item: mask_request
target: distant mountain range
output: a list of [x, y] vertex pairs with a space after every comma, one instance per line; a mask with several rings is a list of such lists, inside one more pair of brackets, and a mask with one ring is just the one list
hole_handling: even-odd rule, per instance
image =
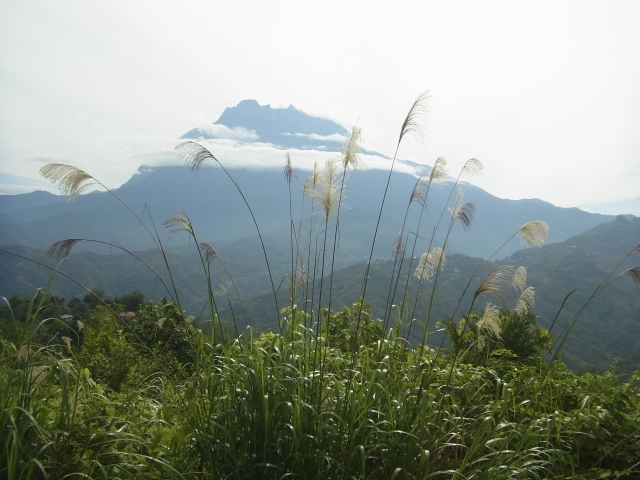
[[[592, 214], [573, 208], [560, 208], [538, 199], [502, 200], [471, 184], [463, 183], [465, 201], [475, 204], [475, 217], [468, 232], [457, 225], [449, 236], [447, 252], [458, 273], [443, 283], [440, 316], [447, 314], [446, 303], [459, 292], [459, 279], [482, 258], [491, 257], [499, 246], [527, 221], [542, 220], [548, 223], [551, 231], [543, 249], [527, 249], [515, 239], [506, 244], [493, 259], [514, 261], [530, 269], [530, 283], [539, 289], [536, 311], [546, 327], [566, 291], [580, 284], [576, 299], [591, 288], [630, 244], [640, 244], [639, 218]], [[217, 165], [211, 164], [192, 175], [185, 166], [143, 167], [115, 192], [153, 229], [157, 230], [173, 266], [184, 308], [197, 315], [205, 297], [194, 245], [186, 234], [171, 237], [160, 224], [183, 209], [190, 217], [199, 241], [213, 244], [233, 276], [241, 297], [252, 314], [250, 323], [273, 328], [262, 316], [270, 287], [252, 218], [234, 186]], [[66, 197], [40, 192], [18, 195], [0, 195], [0, 249], [55, 267], [55, 262], [43, 254], [52, 243], [71, 237], [113, 242], [135, 252], [164, 277], [167, 273], [144, 227], [109, 192], [93, 192], [67, 204]], [[189, 130], [183, 139], [224, 139], [271, 148], [339, 152], [348, 130], [329, 120], [312, 117], [292, 107], [278, 110], [249, 99], [227, 109], [213, 125]], [[363, 269], [362, 261], [368, 259], [388, 172], [375, 169], [348, 173], [339, 228], [339, 247], [336, 259], [336, 302], [350, 303], [356, 299]], [[251, 170], [225, 165], [251, 206], [263, 236], [276, 282], [283, 280], [291, 267], [289, 191], [280, 167]], [[139, 289], [152, 299], [167, 294], [159, 281], [129, 256], [121, 255], [118, 248], [84, 242], [60, 266], [60, 270], [87, 287], [115, 295]], [[603, 365], [616, 345], [626, 352], [638, 350], [638, 342], [618, 339], [617, 328], [635, 332], [640, 321], [637, 290], [623, 288], [624, 295], [603, 294], [599, 312], [585, 314], [583, 323], [593, 330], [579, 337], [592, 352], [598, 351], [597, 341], [607, 345], [603, 356], [593, 353], [590, 360], [572, 346], [573, 366]], [[377, 313], [386, 299], [384, 284], [393, 242], [399, 232], [417, 176], [397, 171], [392, 176], [374, 252], [377, 267], [372, 271], [371, 298]], [[431, 188], [418, 232], [419, 203], [411, 204], [405, 236], [410, 246], [418, 236], [414, 257], [418, 257], [427, 249], [434, 229], [442, 215], [442, 224], [435, 235], [435, 243], [442, 245], [451, 207], [458, 187], [451, 181]], [[46, 284], [51, 271], [14, 255], [0, 255], [0, 296], [27, 295]], [[315, 205], [301, 193], [304, 180], [311, 172], [296, 168], [295, 160], [291, 196], [294, 223], [304, 245], [311, 230], [314, 244], [324, 224]], [[53, 290], [65, 297], [84, 294], [83, 287], [57, 277]], [[223, 295], [232, 288], [222, 267], [216, 267], [216, 294]], [[390, 163], [389, 159], [375, 152], [366, 152]], [[335, 219], [328, 225], [333, 233]]]
[[[163, 221], [176, 215], [179, 207], [191, 217], [200, 239], [218, 245], [257, 233], [249, 214], [233, 184], [213, 165], [192, 176], [186, 167], [142, 168], [139, 173], [116, 191], [148, 223], [153, 221], [161, 232], [161, 237], [170, 244], [178, 245], [187, 242], [187, 237], [178, 237], [170, 242], [160, 225]], [[0, 197], [0, 245], [22, 245], [43, 249], [60, 240], [68, 238], [90, 238], [116, 242], [135, 250], [142, 250], [152, 247], [151, 240], [135, 218], [109, 193], [97, 192], [82, 196], [68, 204], [65, 197], [42, 192]], [[507, 200], [494, 197], [476, 186], [463, 184], [465, 200], [475, 204], [475, 219], [470, 230], [454, 229], [449, 244], [451, 252], [486, 258], [507, 238], [527, 221], [544, 220], [550, 225], [549, 243], [561, 241], [616, 217], [589, 213], [573, 208], [560, 208], [540, 200]], [[370, 245], [365, 239], [372, 238], [387, 174], [379, 170], [352, 172], [346, 182], [346, 196], [343, 202], [345, 219], [341, 224], [342, 244], [353, 246], [341, 250], [348, 262], [367, 258]], [[289, 201], [287, 185], [280, 170], [251, 171], [244, 169], [229, 169], [251, 206], [263, 234], [289, 228]], [[416, 178], [407, 173], [394, 173], [383, 213], [376, 254], [376, 258], [388, 258], [393, 241], [399, 230]], [[453, 190], [453, 183], [432, 187], [420, 234], [429, 237], [447, 203], [450, 208], [456, 193], [446, 202]], [[295, 222], [300, 219], [303, 180], [309, 172], [297, 171], [298, 179], [292, 183]], [[523, 246], [514, 240], [504, 248], [500, 255], [506, 256]], [[409, 225], [415, 225], [419, 211], [418, 204], [412, 204]], [[309, 202], [306, 198], [303, 222], [309, 222]]]
[[[562, 311], [552, 332], [556, 338], [595, 289], [632, 249], [640, 243], [640, 218], [619, 217], [559, 243], [520, 250], [501, 261], [516, 267], [525, 266], [528, 272], [527, 284], [536, 287], [535, 311], [540, 325], [549, 329], [568, 291], [577, 288]], [[616, 357], [623, 357], [627, 366], [640, 361], [640, 290], [624, 275], [598, 294], [580, 316], [564, 348], [563, 359], [574, 368], [604, 368]], [[221, 259], [235, 281], [234, 286], [219, 260], [214, 261], [212, 270], [214, 293], [222, 306], [231, 300], [241, 329], [248, 323], [257, 330], [276, 329], [273, 299], [257, 237], [246, 237], [217, 247]], [[83, 297], [86, 293], [83, 287], [102, 290], [110, 296], [125, 294], [138, 289], [150, 299], [168, 296], [168, 292], [142, 263], [114, 248], [106, 255], [87, 251], [73, 254], [58, 266], [58, 270], [79, 282], [75, 283], [56, 275], [52, 288], [60, 298]], [[46, 286], [57, 263], [40, 250], [17, 246], [3, 249], [51, 267], [47, 268], [13, 255], [0, 255], [0, 291], [3, 296], [32, 294], [37, 288]], [[206, 285], [195, 247], [169, 249], [168, 256], [183, 308], [199, 317], [206, 302]], [[466, 283], [481, 259], [452, 253], [449, 257], [437, 290], [431, 325], [452, 314]], [[264, 237], [276, 283], [283, 282], [279, 295], [280, 306], [287, 305], [288, 299], [286, 275], [290, 268], [288, 232], [277, 232]], [[360, 296], [365, 263], [357, 262], [335, 272], [333, 308], [352, 304]], [[382, 318], [388, 295], [392, 264], [388, 259], [375, 261], [370, 272], [367, 298], [373, 305], [373, 315]], [[166, 270], [157, 251], [150, 250], [136, 253], [170, 284]], [[408, 258], [403, 267], [402, 280], [409, 279], [407, 299], [412, 304], [418, 283], [408, 270]], [[471, 293], [496, 262], [490, 262], [474, 282], [461, 305], [462, 312], [468, 310]], [[423, 294], [413, 317], [424, 322], [428, 295]], [[617, 273], [640, 263], [640, 256], [634, 255], [617, 268]], [[475, 306], [481, 311], [488, 302], [499, 303], [498, 298], [484, 295]], [[416, 323], [412, 339], [421, 338], [422, 329]], [[512, 307], [518, 294], [514, 290], [507, 305]], [[391, 301], [399, 306], [403, 301], [399, 294]], [[435, 334], [431, 338], [436, 345], [442, 338]], [[238, 293], [242, 301], [240, 308]]]
[[[192, 176], [186, 167], [140, 167], [139, 172], [115, 192], [147, 221], [157, 224], [176, 215], [178, 207], [185, 210], [193, 221], [200, 239], [217, 244], [234, 241], [245, 236], [255, 234], [253, 223], [234, 186], [214, 164]], [[152, 243], [135, 218], [107, 192], [96, 192], [82, 196], [69, 204], [64, 197], [40, 192], [18, 195], [0, 195], [0, 245], [22, 245], [42, 249], [61, 239], [73, 237], [107, 240], [138, 250], [150, 248]], [[455, 229], [449, 244], [452, 253], [463, 253], [471, 256], [486, 257], [526, 221], [545, 220], [552, 230], [548, 242], [559, 242], [615, 217], [589, 213], [573, 208], [559, 208], [538, 199], [516, 200], [499, 199], [472, 185], [464, 184], [465, 200], [475, 204], [475, 220], [470, 233]], [[260, 105], [254, 100], [246, 100], [225, 110], [210, 130], [200, 128], [188, 131], [184, 138], [243, 138], [248, 143], [265, 142], [280, 148], [317, 149], [329, 152], [340, 152], [346, 129], [332, 121], [307, 115], [293, 107], [278, 109]], [[373, 170], [352, 172], [346, 182], [346, 197], [343, 203], [356, 221], [341, 223], [341, 237], [345, 245], [352, 244], [353, 248], [343, 250], [345, 265], [368, 256], [368, 244], [361, 239], [372, 237], [388, 172]], [[225, 165], [242, 190], [252, 208], [263, 233], [289, 229], [289, 192], [280, 168], [254, 170], [240, 169]], [[394, 172], [383, 214], [382, 224], [376, 257], [387, 258], [417, 178], [409, 173]], [[432, 188], [421, 234], [430, 237], [430, 230], [455, 197], [451, 183]], [[293, 202], [298, 217], [302, 204], [302, 186], [308, 171], [297, 170], [294, 157], [294, 170], [297, 176], [292, 185]], [[502, 250], [501, 256], [508, 255], [522, 246], [513, 241]], [[413, 204], [410, 221], [414, 221], [419, 209]], [[186, 241], [185, 237], [177, 239], [177, 245]]]

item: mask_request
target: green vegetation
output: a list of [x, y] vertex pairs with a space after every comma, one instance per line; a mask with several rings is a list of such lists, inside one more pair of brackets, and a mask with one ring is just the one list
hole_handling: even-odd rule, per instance
[[[358, 304], [332, 314], [320, 336], [304, 326], [300, 311], [285, 309], [283, 334], [266, 333], [254, 338], [250, 329], [233, 341], [213, 344], [182, 318], [172, 302], [145, 303], [126, 325], [104, 305], [88, 310], [82, 321], [84, 338], [80, 349], [75, 341], [43, 344], [39, 332], [48, 322], [38, 322], [46, 301], [22, 322], [3, 319], [4, 325], [18, 325], [22, 332], [3, 332], [0, 370], [1, 418], [0, 478], [281, 478], [285, 475], [302, 478], [613, 478], [636, 467], [640, 457], [640, 389], [637, 374], [622, 384], [614, 368], [603, 375], [571, 373], [561, 362], [544, 363], [539, 353], [546, 336], [532, 327], [530, 318], [503, 311], [501, 341], [494, 338], [477, 348], [478, 314], [467, 319], [474, 326], [443, 351], [406, 349], [393, 330], [388, 336], [362, 305], [365, 316], [357, 330]], [[76, 331], [70, 327], [63, 338], [72, 338]], [[527, 332], [524, 340], [514, 332]]]
[[[547, 330], [536, 324], [533, 287], [528, 285], [526, 268], [477, 260], [459, 281], [452, 308], [443, 315], [438, 309], [438, 289], [452, 260], [445, 255], [451, 230], [472, 225], [474, 209], [459, 189], [446, 217], [446, 204], [426, 251], [418, 261], [404, 256], [421, 234], [421, 226], [403, 226], [394, 248], [395, 260], [379, 294], [374, 279], [380, 265], [370, 259], [355, 273], [360, 299], [336, 309], [334, 291], [339, 288], [334, 259], [339, 246], [340, 210], [347, 172], [357, 164], [359, 129], [353, 128], [340, 160], [331, 160], [304, 185], [308, 201], [299, 208], [324, 215], [305, 232], [290, 203], [288, 272], [278, 289], [255, 217], [274, 307], [265, 314], [278, 318], [278, 333], [255, 333], [240, 320], [245, 305], [231, 303], [238, 295], [235, 282], [213, 246], [199, 242], [186, 211], [164, 223], [175, 234], [187, 234], [196, 245], [206, 287], [205, 313], [197, 320], [186, 315], [181, 304], [181, 289], [159, 236], [130, 209], [156, 244], [162, 270], [116, 244], [144, 267], [168, 295], [159, 302], [146, 302], [139, 291], [109, 299], [97, 289], [67, 302], [50, 294], [50, 286], [30, 298], [12, 297], [0, 311], [0, 479], [215, 478], [260, 479], [313, 478], [432, 479], [573, 478], [632, 478], [640, 472], [640, 374], [614, 366], [603, 374], [575, 374], [556, 358], [583, 309], [554, 333], [555, 319]], [[66, 194], [77, 195], [95, 178], [73, 167], [56, 164], [43, 167], [43, 175], [58, 183]], [[427, 209], [430, 185], [445, 177], [443, 159], [436, 170], [418, 179], [406, 207]], [[640, 283], [640, 267], [625, 267], [630, 256], [640, 252], [640, 246], [633, 248], [585, 301], [585, 306], [620, 275]], [[549, 230], [544, 221], [528, 222], [512, 234], [530, 246], [543, 244]], [[194, 171], [206, 161], [220, 162], [202, 145], [187, 141], [178, 148]], [[413, 105], [401, 129], [398, 146], [407, 135], [419, 134], [424, 94]], [[228, 276], [228, 290], [214, 290], [210, 270], [220, 263]], [[65, 259], [80, 239], [67, 239], [52, 245], [49, 254]], [[482, 167], [472, 158], [460, 175]], [[292, 167], [287, 156], [286, 180], [291, 187]], [[444, 229], [443, 243], [436, 243], [435, 231]], [[372, 310], [383, 297], [380, 315]], [[243, 199], [242, 189], [225, 169]]]

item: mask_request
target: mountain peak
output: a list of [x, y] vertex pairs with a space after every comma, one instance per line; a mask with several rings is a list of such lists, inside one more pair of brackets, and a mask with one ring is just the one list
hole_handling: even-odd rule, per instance
[[347, 128], [331, 120], [309, 115], [297, 109], [291, 104], [286, 108], [274, 108], [269, 105], [261, 105], [254, 99], [241, 100], [235, 107], [227, 107], [217, 121], [208, 126], [195, 128], [185, 134], [182, 138], [196, 138], [213, 139], [224, 138], [237, 140], [243, 138], [264, 143], [268, 143], [283, 149], [319, 150], [337, 152], [341, 150], [344, 140], [348, 134]]
[[[256, 100], [252, 99], [247, 99], [239, 102], [237, 106], [233, 108], [238, 108], [242, 107], [245, 108], [260, 107], [259, 103]], [[268, 104], [267, 107], [269, 106]]]

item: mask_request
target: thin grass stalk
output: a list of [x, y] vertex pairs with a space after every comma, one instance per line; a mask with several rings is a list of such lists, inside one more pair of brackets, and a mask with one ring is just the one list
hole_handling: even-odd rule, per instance
[[[316, 191], [320, 173], [317, 167], [317, 163], [315, 163], [313, 174], [309, 177], [307, 179], [303, 188], [303, 197], [306, 196], [311, 199], [310, 211], [310, 217], [309, 230], [307, 236], [307, 272], [311, 271], [310, 267], [311, 257], [314, 258], [314, 265], [311, 286], [311, 298], [309, 301], [309, 283], [308, 281], [305, 291], [304, 311], [307, 312], [308, 308], [307, 303], [310, 301], [311, 306], [310, 311], [313, 315], [313, 303], [315, 291], [315, 286], [317, 259], [317, 240], [315, 251], [313, 257], [311, 254], [314, 222], [313, 221], [315, 202], [317, 196]], [[310, 326], [314, 323], [310, 317]]]
[[622, 272], [613, 277], [614, 272], [632, 255], [640, 252], [640, 244], [627, 253], [624, 257], [595, 289], [588, 298], [574, 315], [569, 322], [561, 332], [557, 340], [551, 345], [550, 352], [555, 348], [555, 352], [551, 358], [551, 362], [556, 360], [561, 348], [566, 340], [570, 332], [584, 310], [595, 296], [612, 282], [624, 275], [630, 275], [639, 287], [640, 283], [637, 279], [640, 278], [640, 267], [633, 267]]
[[[399, 280], [400, 273], [402, 269], [406, 247], [406, 241], [404, 246], [403, 243], [403, 238], [409, 211], [411, 204], [415, 201], [414, 194], [417, 190], [422, 180], [426, 175], [426, 174], [418, 178], [415, 185], [406, 208], [402, 225], [392, 252], [394, 260], [387, 298], [383, 328], [386, 331], [391, 312], [391, 308], [394, 303], [395, 296]], [[397, 279], [396, 277], [396, 268], [398, 261], [398, 257], [400, 257], [400, 265], [398, 269]]]
[[337, 203], [336, 224], [334, 234], [330, 276], [329, 295], [328, 310], [330, 316], [332, 300], [332, 290], [335, 264], [335, 260], [338, 242], [338, 237], [340, 225], [339, 221], [342, 202], [344, 195], [344, 188], [348, 170], [350, 166], [354, 171], [365, 166], [358, 158], [360, 150], [359, 143], [361, 135], [361, 129], [355, 126], [351, 130], [342, 151], [341, 161], [343, 168], [340, 188], [339, 190]]
[[207, 161], [213, 159], [221, 168], [234, 185], [242, 198], [251, 216], [256, 229], [261, 244], [266, 265], [272, 289], [276, 310], [276, 318], [280, 329], [280, 316], [276, 291], [263, 238], [260, 230], [252, 210], [241, 188], [222, 164], [208, 149], [197, 142], [191, 141], [185, 141], [176, 147], [183, 157], [185, 162], [190, 168], [193, 174]]
[[[361, 296], [362, 300], [366, 299], [366, 291], [368, 283], [368, 279], [376, 240], [381, 218], [398, 152], [403, 139], [407, 135], [413, 135], [420, 140], [423, 136], [422, 122], [425, 111], [425, 103], [429, 97], [429, 92], [425, 91], [415, 100], [406, 117], [401, 128], [397, 144], [389, 173], [385, 187], [374, 234], [370, 251], [370, 255], [365, 270]], [[359, 308], [355, 331], [354, 352], [354, 356], [353, 360], [355, 363], [355, 353], [357, 350], [357, 340], [360, 326], [362, 311], [362, 303]]]
[[[458, 192], [457, 200], [453, 209], [451, 209], [451, 217], [449, 226], [445, 237], [441, 255], [439, 256], [437, 268], [435, 270], [434, 282], [431, 291], [425, 322], [425, 328], [419, 354], [421, 355], [424, 349], [429, 327], [431, 312], [439, 275], [443, 267], [444, 253], [447, 246], [449, 237], [454, 225], [458, 221], [462, 224], [465, 229], [469, 228], [473, 219], [474, 205], [469, 203], [462, 204], [462, 189], [460, 188]], [[420, 295], [420, 284], [416, 293], [416, 298], [412, 315], [415, 315]], [[409, 339], [410, 327], [407, 334], [407, 342]], [[435, 229], [431, 241], [432, 243], [435, 236]]]
[[453, 319], [459, 308], [464, 296], [468, 290], [471, 284], [480, 272], [497, 254], [510, 240], [519, 235], [526, 244], [530, 246], [539, 246], [543, 244], [548, 234], [548, 226], [545, 222], [539, 221], [533, 221], [524, 224], [509, 237], [480, 265], [476, 269], [469, 279], [461, 295], [460, 295], [451, 317]]
[[172, 301], [178, 303], [171, 291], [158, 272], [157, 272], [146, 262], [134, 252], [116, 243], [91, 239], [75, 238], [73, 239], [68, 239], [57, 242], [50, 246], [47, 251], [47, 255], [52, 258], [61, 259], [68, 257], [73, 247], [80, 242], [88, 242], [106, 245], [120, 250], [133, 257], [145, 266], [149, 270], [153, 273], [154, 277], [161, 283]]
[[[106, 302], [98, 296], [88, 287], [69, 276], [59, 271], [60, 264], [55, 268], [24, 256], [4, 250], [0, 250], [0, 254], [7, 254], [25, 260], [52, 271], [52, 274], [47, 285], [47, 289], [48, 291], [55, 275], [58, 275], [64, 277], [83, 289], [92, 296], [113, 314], [134, 337], [139, 344], [144, 345], [144, 343], [124, 319], [117, 314]], [[156, 362], [165, 375], [168, 375], [168, 373], [163, 365], [155, 355], [152, 350], [149, 350], [149, 354], [153, 357]], [[31, 301], [27, 313], [28, 317], [35, 319], [35, 313], [31, 314], [31, 307], [35, 299], [35, 296]], [[40, 301], [38, 306], [36, 312], [41, 310], [45, 300], [45, 296], [43, 296]]]
[[223, 260], [221, 256], [218, 256], [217, 258], [230, 280], [234, 289], [237, 298], [242, 311], [243, 317], [245, 321], [245, 327], [249, 327], [248, 321], [242, 300], [237, 287], [234, 279]]
[[[182, 231], [186, 232], [194, 241], [207, 283], [208, 304], [210, 317], [212, 322], [212, 336], [215, 329], [215, 320], [217, 317], [223, 342], [224, 338], [223, 328], [211, 284], [211, 276], [210, 263], [217, 257], [217, 253], [209, 244], [201, 244], [197, 241], [197, 237], [190, 218], [184, 210], [179, 210], [180, 215], [169, 219], [162, 224], [170, 230], [170, 236]], [[214, 335], [211, 340], [215, 341]], [[235, 327], [237, 333], [237, 325]]]
[[[469, 314], [471, 313], [476, 299], [483, 293], [491, 293], [498, 294], [500, 293], [495, 283], [505, 277], [505, 274], [501, 271], [509, 267], [498, 266], [489, 273], [475, 292], [469, 310]], [[442, 350], [445, 338], [443, 337], [440, 345], [436, 352], [436, 356], [432, 363], [426, 376], [426, 385], [430, 380], [434, 365]], [[446, 384], [449, 387], [454, 368], [456, 367], [457, 361], [453, 360]], [[420, 372], [421, 379], [420, 384], [420, 392], [422, 392], [425, 381], [424, 372]], [[461, 336], [464, 336], [468, 322], [465, 322]], [[429, 310], [432, 302], [435, 286], [432, 289]], [[427, 317], [425, 332], [428, 328], [429, 317]], [[421, 398], [419, 395], [418, 402], [415, 408], [418, 409]], [[476, 270], [472, 277], [474, 277], [482, 267]], [[452, 315], [450, 322], [453, 322], [454, 316]], [[494, 276], [497, 280], [494, 282]], [[471, 282], [470, 279], [467, 288]], [[514, 236], [518, 233], [517, 231]], [[485, 262], [483, 266], [487, 263]], [[453, 219], [453, 211], [452, 216]]]
[[[408, 290], [410, 276], [413, 268], [413, 261], [424, 213], [427, 208], [427, 204], [428, 196], [431, 186], [434, 181], [438, 182], [446, 177], [446, 169], [445, 171], [446, 161], [443, 157], [439, 157], [434, 164], [432, 169], [429, 174], [428, 181], [424, 192], [419, 192], [418, 197], [421, 208], [411, 253], [409, 257], [409, 265], [407, 278], [404, 290], [406, 293]], [[439, 223], [434, 227], [427, 251], [431, 251]], [[444, 205], [441, 214], [441, 219], [448, 204], [449, 198]], [[404, 310], [404, 305], [406, 295], [403, 299], [401, 310]], [[407, 339], [409, 335], [411, 326], [410, 324]], [[395, 290], [392, 299], [392, 303], [395, 296]], [[401, 270], [403, 261], [399, 269]], [[453, 189], [449, 196], [450, 199]], [[407, 244], [409, 239], [407, 235]], [[411, 321], [412, 317], [407, 320]], [[415, 195], [412, 192], [412, 197]]]
[[90, 186], [94, 184], [98, 184], [114, 197], [131, 212], [140, 223], [149, 235], [162, 257], [170, 279], [174, 293], [175, 302], [181, 310], [178, 292], [168, 260], [160, 239], [157, 233], [154, 235], [146, 224], [138, 214], [119, 196], [113, 191], [94, 177], [79, 169], [68, 165], [55, 163], [51, 163], [42, 167], [39, 172], [43, 176], [54, 183], [60, 182], [59, 187], [64, 194], [68, 195], [70, 201], [76, 196], [82, 193]]
[[[290, 230], [290, 242], [291, 264], [291, 273], [289, 289], [290, 297], [289, 308], [290, 306], [290, 312], [294, 308], [296, 292], [295, 277], [296, 270], [294, 264], [294, 237], [298, 238], [295, 231], [295, 226], [293, 218], [292, 205], [292, 198], [291, 185], [292, 179], [296, 177], [293, 171], [289, 153], [287, 153], [285, 159], [285, 164], [283, 174], [284, 177], [287, 182], [288, 190]], [[297, 248], [296, 250], [296, 261], [297, 259]]]
[[[477, 159], [473, 158], [468, 160], [460, 171], [449, 193], [449, 195], [442, 208], [439, 219], [433, 229], [427, 252], [431, 250], [436, 235], [447, 207], [456, 188], [463, 174], [468, 173], [473, 174], [482, 170], [482, 164]], [[439, 157], [434, 165], [430, 175], [428, 187], [424, 197], [425, 201], [416, 232], [410, 258], [409, 273], [412, 271], [413, 259], [415, 252], [422, 217], [426, 204], [427, 197], [432, 181], [442, 181], [446, 176], [446, 172], [444, 169], [446, 162], [443, 157]], [[414, 318], [419, 299], [417, 294], [411, 318]], [[407, 339], [409, 339], [411, 327], [410, 325], [407, 334]], [[408, 278], [405, 287], [405, 291], [408, 287]], [[428, 322], [425, 326], [428, 330]], [[433, 175], [435, 172], [435, 179]]]
[[303, 193], [300, 204], [300, 212], [297, 231], [296, 242], [296, 272], [298, 275], [297, 279], [300, 279], [302, 288], [300, 309], [303, 313], [304, 325], [306, 328], [306, 306], [308, 282], [309, 279], [308, 260], [307, 258], [307, 266], [305, 267], [304, 253], [300, 253], [300, 244], [302, 233], [302, 226], [305, 204], [305, 194]]
[[[365, 269], [362, 289], [360, 297], [362, 301], [359, 306], [354, 335], [354, 339], [351, 360], [351, 370], [354, 367], [358, 350], [358, 342], [364, 302], [366, 298], [366, 292], [376, 239], [384, 206], [396, 160], [399, 149], [403, 139], [407, 135], [414, 135], [419, 139], [423, 137], [423, 132], [421, 122], [426, 109], [424, 104], [429, 97], [429, 93], [425, 91], [415, 100], [406, 117], [401, 128], [398, 141], [385, 187], [370, 251], [370, 255]], [[345, 400], [355, 376], [350, 375], [347, 381], [345, 392]]]

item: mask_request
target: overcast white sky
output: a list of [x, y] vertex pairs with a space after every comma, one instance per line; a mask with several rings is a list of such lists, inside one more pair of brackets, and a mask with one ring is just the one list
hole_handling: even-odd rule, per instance
[[424, 90], [431, 90], [425, 143], [404, 144], [399, 157], [430, 164], [440, 155], [447, 159], [453, 173], [471, 156], [485, 163], [484, 175], [472, 181], [495, 195], [511, 199], [538, 197], [564, 207], [576, 206], [592, 212], [640, 214], [640, 1], [545, 1], [375, 2], [195, 1], [173, 2], [147, 1], [20, 1], [0, 3], [0, 193], [19, 193], [52, 187], [37, 176], [43, 162], [60, 161], [82, 168], [113, 188], [125, 182], [141, 164], [158, 164], [176, 161], [172, 150], [179, 136], [192, 128], [215, 121], [225, 108], [249, 98], [274, 106], [293, 105], [307, 113], [328, 117], [348, 127], [358, 121], [368, 147], [392, 156], [401, 123], [415, 97]]

